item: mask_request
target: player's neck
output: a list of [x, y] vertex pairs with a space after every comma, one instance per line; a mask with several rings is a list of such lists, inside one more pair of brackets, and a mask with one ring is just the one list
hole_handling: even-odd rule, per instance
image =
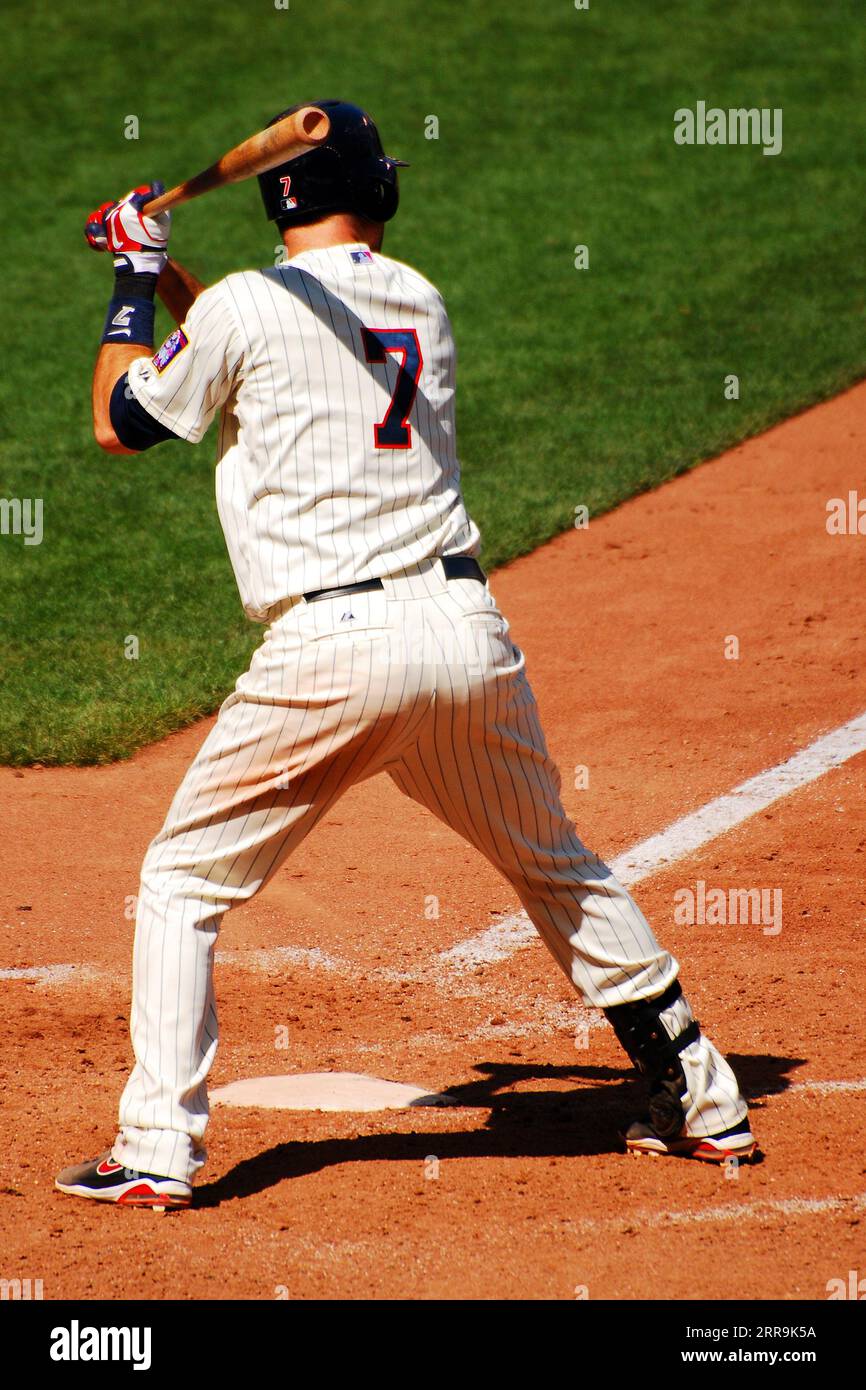
[[308, 250], [340, 245], [362, 243], [368, 245], [373, 252], [381, 249], [384, 229], [382, 225], [348, 214], [336, 214], [311, 224], [286, 228], [282, 233], [282, 239], [290, 258]]

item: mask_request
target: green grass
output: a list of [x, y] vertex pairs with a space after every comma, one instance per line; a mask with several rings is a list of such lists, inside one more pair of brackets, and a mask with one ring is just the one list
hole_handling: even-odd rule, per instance
[[[92, 205], [152, 176], [178, 182], [293, 100], [343, 94], [374, 111], [390, 151], [413, 162], [385, 249], [427, 273], [445, 292], [459, 345], [459, 431], [467, 501], [484, 530], [486, 563], [502, 563], [568, 526], [578, 503], [600, 512], [848, 384], [866, 372], [861, 152], [866, 142], [866, 109], [860, 97], [866, 38], [855, 4], [778, 0], [770, 9], [747, 0], [597, 3], [579, 13], [568, 0], [427, 0], [427, 4], [297, 0], [284, 12], [267, 1], [60, 5], [44, 0], [7, 0], [0, 72], [5, 97], [4, 350], [0, 385], [0, 497], [43, 497], [45, 538], [39, 547], [0, 535], [0, 762], [108, 761], [216, 707], [261, 635], [242, 616], [212, 501], [213, 437], [197, 449], [171, 444], [133, 461], [102, 456], [89, 437], [89, 374], [111, 281], [108, 261], [86, 251], [80, 225]], [[172, 247], [205, 280], [272, 259], [275, 236], [263, 219], [254, 183], [219, 192], [178, 211]], [[784, 108], [784, 153], [769, 159], [754, 147], [676, 147], [672, 113], [701, 99], [716, 105]], [[740, 401], [723, 399], [726, 373], [740, 376]], [[575, 244], [590, 246], [590, 270], [573, 269]], [[138, 142], [122, 137], [127, 114], [140, 118]], [[439, 140], [424, 139], [425, 116], [439, 116]], [[128, 633], [140, 640], [138, 661], [123, 657]]]

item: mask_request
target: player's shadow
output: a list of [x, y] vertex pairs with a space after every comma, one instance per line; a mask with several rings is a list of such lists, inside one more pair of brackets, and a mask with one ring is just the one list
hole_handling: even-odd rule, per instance
[[[220, 1178], [196, 1188], [194, 1204], [201, 1209], [258, 1193], [285, 1181], [345, 1163], [396, 1161], [421, 1163], [433, 1153], [441, 1163], [452, 1159], [585, 1157], [622, 1151], [617, 1132], [644, 1108], [646, 1087], [633, 1071], [605, 1066], [484, 1063], [476, 1065], [477, 1079], [446, 1088], [458, 1107], [488, 1111], [483, 1123], [454, 1131], [433, 1124], [423, 1133], [390, 1132], [281, 1143], [239, 1163]], [[735, 1056], [729, 1058], [752, 1105], [760, 1104], [760, 1097], [781, 1093], [790, 1085], [790, 1073], [806, 1059], [767, 1055]], [[519, 1084], [548, 1083], [539, 1089], [507, 1090]]]

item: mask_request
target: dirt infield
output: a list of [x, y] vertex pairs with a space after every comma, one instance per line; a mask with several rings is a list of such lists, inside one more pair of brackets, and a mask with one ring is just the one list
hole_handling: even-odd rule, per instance
[[[210, 1159], [192, 1211], [162, 1217], [75, 1202], [53, 1191], [54, 1172], [107, 1146], [131, 1053], [127, 1034], [131, 923], [125, 916], [142, 855], [208, 722], [108, 769], [0, 771], [6, 818], [0, 896], [4, 1150], [0, 1200], [0, 1277], [42, 1279], [45, 1298], [430, 1298], [827, 1298], [827, 1281], [865, 1268], [866, 1170], [855, 1125], [866, 1087], [861, 942], [866, 912], [866, 754], [856, 756], [639, 885], [636, 896], [681, 963], [684, 985], [709, 1033], [731, 1057], [751, 1102], [766, 1161], [734, 1173], [680, 1161], [627, 1158], [617, 1148], [616, 1127], [632, 1114], [640, 1089], [609, 1029], [583, 1008], [538, 942], [511, 951], [442, 955], [516, 912], [512, 891], [469, 847], [379, 779], [351, 791], [259, 899], [226, 918], [216, 981], [223, 1033], [213, 1084], [250, 1075], [325, 1070], [364, 1072], [452, 1092], [459, 1106], [362, 1115], [216, 1110], [209, 1134]], [[586, 841], [609, 859], [866, 710], [866, 536], [827, 534], [826, 502], [858, 486], [866, 444], [866, 383], [500, 571], [493, 588], [526, 655], [568, 807]], [[675, 921], [676, 893], [698, 885], [782, 891], [783, 925], [775, 935], [756, 922], [684, 925]]]

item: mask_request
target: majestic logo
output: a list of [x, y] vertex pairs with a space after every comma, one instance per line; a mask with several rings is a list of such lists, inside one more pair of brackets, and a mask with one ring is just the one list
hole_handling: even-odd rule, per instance
[[181, 328], [176, 328], [167, 338], [152, 359], [157, 372], [161, 374], [169, 364], [182, 350], [188, 346], [189, 340]]
[[111, 320], [111, 324], [116, 326], [110, 329], [106, 336], [118, 336], [122, 335], [131, 336], [130, 317], [133, 311], [133, 306], [123, 305], [113, 317]]
[[297, 207], [297, 198], [289, 196], [291, 184], [291, 176], [280, 176], [280, 180], [283, 194], [281, 201], [281, 208], [287, 211]]

